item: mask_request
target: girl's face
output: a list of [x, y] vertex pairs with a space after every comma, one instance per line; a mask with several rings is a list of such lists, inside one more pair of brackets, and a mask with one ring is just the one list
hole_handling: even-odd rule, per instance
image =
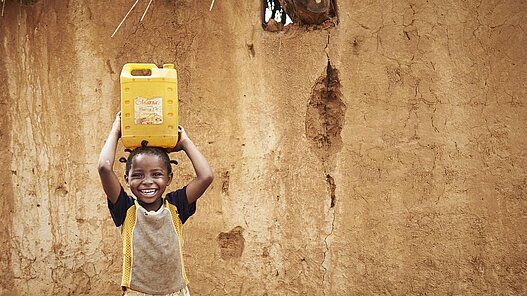
[[125, 176], [127, 185], [143, 207], [148, 211], [157, 210], [161, 206], [162, 200], [161, 198], [166, 188], [170, 183], [172, 179], [172, 173], [168, 174], [166, 166], [162, 158], [156, 155], [147, 153], [143, 153], [135, 156], [132, 160], [131, 167], [128, 176]]

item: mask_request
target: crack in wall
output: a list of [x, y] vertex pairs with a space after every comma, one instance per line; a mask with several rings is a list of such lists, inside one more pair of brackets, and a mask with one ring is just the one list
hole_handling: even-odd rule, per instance
[[329, 253], [330, 249], [330, 244], [329, 240], [333, 233], [335, 226], [336, 217], [335, 208], [331, 207], [333, 208], [330, 208], [329, 213], [332, 215], [331, 220], [330, 230], [328, 234], [326, 236], [324, 240], [324, 244], [325, 248], [323, 255], [323, 260], [321, 266], [324, 269], [322, 282], [323, 286], [323, 294], [326, 295], [326, 287], [329, 286], [328, 280], [327, 275], [328, 277], [328, 269], [330, 262], [331, 258], [331, 254]]
[[330, 193], [330, 197], [331, 201], [330, 208], [332, 208], [335, 206], [336, 200], [335, 192], [336, 188], [335, 182], [333, 177], [329, 174], [327, 174], [326, 177], [326, 181], [328, 185], [328, 188]]
[[331, 38], [331, 34], [328, 30], [327, 41], [323, 50], [327, 59], [327, 64], [322, 75], [317, 80], [313, 87], [311, 96], [307, 107], [305, 128], [306, 136], [310, 141], [312, 150], [321, 160], [329, 198], [323, 201], [328, 204], [327, 211], [326, 230], [324, 241], [323, 259], [321, 266], [323, 273], [322, 280], [323, 294], [326, 295], [329, 286], [328, 279], [328, 275], [331, 255], [330, 252], [331, 238], [334, 230], [336, 218], [335, 207], [337, 199], [336, 194], [336, 183], [331, 173], [334, 169], [335, 165], [335, 155], [342, 150], [342, 144], [341, 131], [344, 124], [346, 109], [347, 108], [342, 99], [342, 95], [340, 91], [341, 86], [339, 76], [339, 72], [331, 63], [329, 49]]
[[330, 60], [329, 53], [329, 47], [331, 34], [330, 31], [328, 31], [327, 42], [325, 46], [324, 51], [326, 55], [328, 62], [328, 64]]
[[330, 216], [331, 222], [329, 231], [324, 239], [324, 246], [325, 248], [323, 254], [323, 260], [321, 266], [323, 270], [323, 276], [322, 280], [323, 294], [326, 295], [326, 289], [329, 285], [328, 280], [328, 274], [329, 266], [331, 258], [330, 249], [330, 241], [329, 243], [330, 238], [333, 234], [335, 227], [336, 214], [335, 211], [336, 197], [335, 193], [336, 189], [336, 185], [333, 177], [329, 174], [326, 175], [326, 180], [330, 197], [330, 206], [328, 212], [328, 216]]

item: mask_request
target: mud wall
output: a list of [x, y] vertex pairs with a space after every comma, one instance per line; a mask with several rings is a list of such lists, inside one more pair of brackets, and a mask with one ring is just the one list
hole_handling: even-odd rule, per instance
[[[1, 182], [3, 196], [0, 261], [0, 295], [120, 295], [120, 239], [110, 217], [96, 171], [97, 157], [119, 105], [119, 71], [125, 62], [175, 63], [179, 73], [180, 121], [214, 168], [216, 179], [198, 205], [198, 212], [184, 227], [184, 252], [192, 295], [438, 295], [525, 294], [527, 270], [527, 155], [525, 130], [527, 126], [526, 5], [525, 1], [393, 1], [339, 1], [339, 26], [318, 31], [292, 27], [278, 34], [262, 31], [259, 1], [217, 1], [210, 12], [210, 1], [155, 1], [142, 23], [138, 21], [148, 1], [142, 1], [114, 37], [110, 36], [132, 3], [118, 1], [7, 1], [0, 22], [0, 94], [2, 155]], [[174, 155], [179, 162], [171, 189], [184, 185], [192, 176], [191, 166], [183, 155]]]

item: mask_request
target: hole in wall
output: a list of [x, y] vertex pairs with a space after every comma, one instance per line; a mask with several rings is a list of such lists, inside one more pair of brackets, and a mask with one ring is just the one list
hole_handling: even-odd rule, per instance
[[[338, 21], [336, 0], [262, 0], [262, 23], [263, 27], [266, 31], [277, 32], [283, 30], [286, 25], [294, 24], [315, 28], [327, 28], [336, 25]], [[326, 25], [322, 24], [329, 23]]]
[[263, 0], [264, 4], [264, 23], [267, 24], [271, 19], [281, 23], [285, 25], [292, 23], [291, 19], [284, 10], [279, 0]]

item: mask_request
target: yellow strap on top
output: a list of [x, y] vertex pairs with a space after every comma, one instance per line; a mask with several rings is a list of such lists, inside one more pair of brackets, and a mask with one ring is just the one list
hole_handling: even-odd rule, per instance
[[133, 231], [135, 226], [137, 205], [135, 204], [128, 209], [126, 214], [126, 218], [122, 226], [121, 232], [123, 243], [123, 273], [121, 285], [126, 287], [130, 286], [132, 264], [133, 260], [132, 256], [133, 252], [132, 251]]

